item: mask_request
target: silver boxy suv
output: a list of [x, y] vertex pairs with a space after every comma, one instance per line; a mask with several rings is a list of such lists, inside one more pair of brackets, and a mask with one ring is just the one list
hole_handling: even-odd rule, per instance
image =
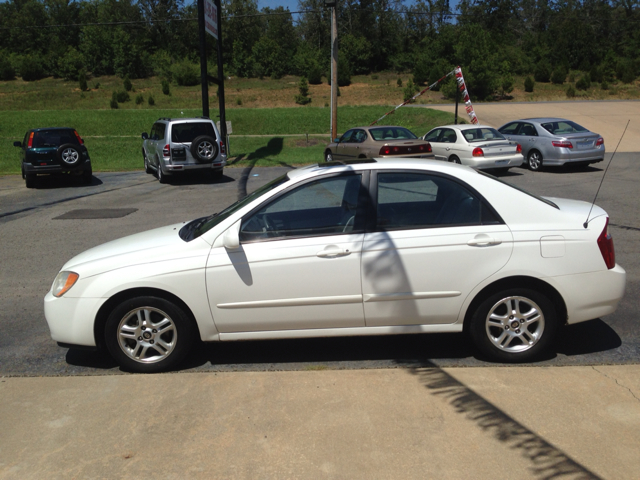
[[160, 183], [166, 183], [170, 176], [184, 172], [193, 171], [199, 171], [210, 172], [213, 177], [220, 177], [227, 160], [225, 144], [213, 120], [203, 117], [196, 118], [161, 118], [154, 123], [150, 133], [142, 133], [143, 142], [142, 149], [146, 173], [155, 173]]

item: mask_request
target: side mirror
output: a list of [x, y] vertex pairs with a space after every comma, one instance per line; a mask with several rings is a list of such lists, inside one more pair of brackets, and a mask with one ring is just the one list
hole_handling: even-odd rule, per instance
[[226, 249], [231, 250], [236, 250], [240, 248], [240, 244], [239, 233], [241, 225], [241, 220], [238, 220], [237, 222], [227, 229], [227, 230], [223, 235], [223, 244]]
[[147, 132], [143, 132], [145, 133], [142, 133], [142, 139], [147, 140], [149, 137]]
[[18, 141], [14, 141], [13, 143], [14, 147], [22, 147], [22, 143]]
[[333, 140], [334, 143], [338, 143], [340, 142], [340, 138], [338, 137]]

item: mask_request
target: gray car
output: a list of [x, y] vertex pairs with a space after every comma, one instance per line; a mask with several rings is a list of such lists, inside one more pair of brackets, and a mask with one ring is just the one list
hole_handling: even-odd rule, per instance
[[161, 118], [153, 124], [150, 135], [146, 132], [142, 134], [143, 142], [142, 151], [146, 173], [156, 173], [159, 183], [166, 183], [171, 176], [190, 171], [209, 172], [215, 177], [221, 177], [227, 158], [225, 145], [214, 122], [210, 119], [202, 117], [200, 118]]
[[497, 130], [510, 140], [517, 141], [522, 147], [525, 163], [529, 169], [535, 171], [539, 170], [544, 166], [556, 166], [571, 165], [582, 166], [603, 161], [605, 152], [604, 140], [599, 134], [591, 132], [573, 121], [560, 118], [530, 118], [509, 122]]

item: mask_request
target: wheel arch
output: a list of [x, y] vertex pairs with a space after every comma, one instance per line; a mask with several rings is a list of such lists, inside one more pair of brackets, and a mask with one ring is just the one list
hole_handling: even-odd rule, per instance
[[486, 286], [479, 292], [475, 296], [467, 308], [464, 318], [463, 327], [464, 332], [468, 332], [471, 320], [476, 310], [483, 301], [490, 296], [502, 290], [517, 288], [526, 288], [538, 291], [548, 297], [555, 307], [558, 318], [562, 324], [565, 324], [567, 319], [567, 309], [566, 304], [561, 294], [552, 286], [546, 282], [535, 277], [523, 276], [513, 276], [500, 279]]
[[104, 331], [107, 320], [110, 313], [118, 304], [128, 299], [143, 296], [155, 296], [174, 303], [183, 310], [190, 320], [197, 333], [197, 338], [201, 338], [199, 326], [192, 311], [187, 304], [175, 295], [162, 289], [146, 287], [139, 287], [126, 290], [117, 293], [108, 299], [99, 309], [94, 324], [94, 338], [99, 349], [106, 349], [104, 338]]

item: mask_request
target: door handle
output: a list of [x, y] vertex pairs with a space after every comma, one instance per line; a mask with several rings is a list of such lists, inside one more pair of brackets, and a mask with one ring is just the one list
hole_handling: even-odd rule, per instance
[[335, 258], [345, 256], [351, 253], [348, 249], [344, 250], [340, 248], [335, 247], [333, 248], [325, 248], [324, 250], [317, 252], [317, 256], [321, 258]]
[[466, 243], [470, 246], [487, 246], [498, 245], [502, 243], [501, 239], [497, 239], [485, 234], [480, 234], [471, 239]]
[[446, 151], [449, 151], [450, 149], [450, 147], [446, 147]]

